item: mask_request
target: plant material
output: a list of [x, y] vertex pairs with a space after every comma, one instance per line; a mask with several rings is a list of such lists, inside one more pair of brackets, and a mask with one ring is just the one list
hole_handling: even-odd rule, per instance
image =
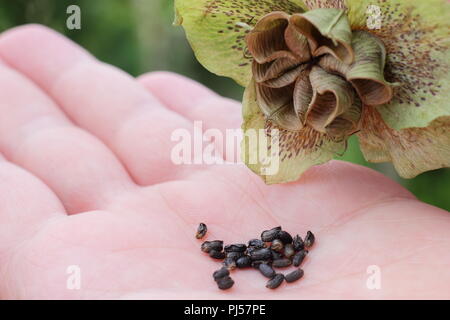
[[[323, 163], [344, 152], [348, 138], [354, 134], [358, 135], [362, 152], [367, 160], [373, 162], [392, 162], [401, 177], [411, 178], [425, 171], [450, 166], [450, 66], [450, 7], [446, 0], [304, 0], [176, 0], [176, 23], [183, 26], [199, 61], [215, 74], [231, 77], [246, 88], [243, 99], [244, 137], [253, 130], [262, 130], [271, 142], [267, 145], [244, 138], [242, 144], [242, 160], [267, 183], [281, 183], [295, 180], [311, 166]], [[369, 29], [367, 11], [369, 5], [376, 5], [381, 10], [381, 29]], [[268, 173], [265, 169], [267, 159], [279, 158], [279, 170]]]

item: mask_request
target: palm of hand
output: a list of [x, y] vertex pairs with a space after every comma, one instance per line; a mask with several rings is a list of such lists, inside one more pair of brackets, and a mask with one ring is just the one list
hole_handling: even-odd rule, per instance
[[[239, 104], [215, 95], [194, 82], [169, 74], [150, 74], [135, 81], [112, 67], [99, 64], [85, 52], [61, 37], [41, 27], [27, 26], [0, 35], [0, 54], [1, 112], [9, 116], [0, 118], [0, 150], [7, 160], [0, 162], [0, 298], [230, 298], [363, 298], [448, 297], [450, 218], [446, 212], [419, 202], [397, 184], [368, 169], [341, 162], [332, 162], [309, 170], [299, 182], [286, 185], [266, 186], [243, 165], [177, 166], [170, 161], [170, 133], [177, 128], [192, 130], [192, 121], [202, 119], [206, 126], [222, 130], [239, 127]], [[266, 280], [254, 270], [237, 271], [232, 276], [237, 283], [230, 291], [220, 292], [210, 276], [220, 265], [201, 253], [194, 232], [199, 221], [209, 225], [208, 239], [223, 239], [226, 243], [242, 242], [259, 235], [262, 230], [280, 225], [289, 232], [304, 235], [308, 229], [315, 233], [317, 241], [304, 263], [305, 276], [301, 281], [278, 289], [275, 295], [263, 286]], [[371, 290], [365, 285], [369, 276], [366, 271], [371, 264], [378, 266], [381, 273], [381, 290]], [[81, 271], [81, 289], [67, 289], [68, 267], [74, 265]]]

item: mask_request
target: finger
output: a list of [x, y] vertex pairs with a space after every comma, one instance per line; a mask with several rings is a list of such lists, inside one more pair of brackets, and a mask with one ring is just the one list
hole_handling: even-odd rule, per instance
[[17, 164], [31, 172], [47, 184], [57, 195], [61, 200], [69, 213], [73, 213], [102, 207], [116, 197], [132, 186], [132, 182], [118, 160], [114, 156], [98, 139], [74, 126], [48, 97], [30, 81], [18, 73], [4, 65], [0, 65], [0, 113], [7, 116], [0, 117], [0, 150], [8, 160]]
[[[46, 223], [52, 219], [65, 216], [65, 211], [63, 206], [54, 193], [40, 180], [28, 172], [17, 166], [11, 163], [6, 161], [1, 156], [0, 161], [0, 256], [9, 255], [12, 248], [16, 245], [23, 242], [24, 239], [30, 237]], [[2, 258], [3, 261], [7, 260]]]
[[205, 130], [206, 135], [209, 131], [214, 138], [215, 136], [216, 147], [222, 154], [225, 159], [229, 161], [236, 162], [240, 161], [240, 149], [239, 147], [240, 127], [242, 121], [241, 110], [241, 105], [237, 102], [231, 99], [223, 98], [204, 86], [188, 78], [169, 72], [153, 72], [142, 75], [138, 79], [147, 89], [167, 107], [176, 112], [193, 121], [197, 121], [201, 122]]
[[206, 87], [195, 81], [177, 74], [169, 72], [151, 72], [141, 76], [137, 79], [157, 98], [169, 108], [193, 121], [197, 120], [201, 120], [205, 122], [205, 126], [209, 128], [217, 128], [225, 132], [226, 129], [235, 129], [239, 128], [242, 120], [241, 113], [241, 107], [239, 103], [230, 99], [224, 98], [218, 95]]
[[30, 78], [42, 88], [55, 100], [65, 113], [81, 127], [89, 131], [101, 139], [118, 157], [129, 171], [135, 181], [140, 184], [149, 184], [181, 177], [190, 167], [175, 164], [170, 157], [174, 144], [171, 140], [173, 132], [179, 128], [192, 132], [192, 123], [181, 116], [165, 108], [144, 88], [131, 77], [113, 67], [101, 64], [76, 45], [55, 32], [43, 27], [31, 25], [12, 29], [0, 37], [0, 55], [12, 66]]

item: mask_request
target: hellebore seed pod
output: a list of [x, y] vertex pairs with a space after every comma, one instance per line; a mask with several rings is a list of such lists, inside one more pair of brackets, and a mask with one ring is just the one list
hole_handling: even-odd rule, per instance
[[252, 261], [250, 257], [248, 256], [242, 256], [236, 260], [236, 266], [239, 268], [246, 268], [251, 266]]
[[207, 241], [203, 242], [201, 246], [201, 250], [206, 253], [208, 253], [212, 250], [221, 251], [223, 250], [223, 241], [219, 240], [216, 240], [212, 241]]
[[250, 256], [252, 260], [267, 260], [272, 258], [272, 252], [270, 249], [266, 248], [261, 248], [263, 249], [258, 249], [251, 252]]
[[299, 235], [296, 235], [293, 240], [293, 245], [294, 249], [296, 252], [302, 250], [304, 247], [304, 243], [302, 239]]
[[231, 277], [228, 276], [223, 278], [218, 279], [217, 284], [219, 289], [224, 290], [231, 288], [234, 284], [234, 282]]
[[295, 253], [295, 251], [292, 244], [286, 244], [284, 248], [284, 256], [287, 258], [291, 258]]
[[282, 241], [283, 244], [291, 244], [293, 240], [292, 236], [287, 232], [282, 230], [280, 231], [279, 231], [276, 238]]
[[276, 252], [278, 252], [278, 253], [283, 251], [284, 246], [283, 242], [279, 239], [274, 239], [272, 243], [271, 244], [271, 249]]
[[213, 275], [214, 280], [216, 281], [220, 279], [230, 275], [230, 273], [228, 269], [224, 267], [222, 267], [222, 268], [214, 272]]
[[224, 251], [227, 252], [245, 252], [245, 251], [247, 248], [248, 247], [244, 244], [231, 244], [226, 246], [225, 245]]

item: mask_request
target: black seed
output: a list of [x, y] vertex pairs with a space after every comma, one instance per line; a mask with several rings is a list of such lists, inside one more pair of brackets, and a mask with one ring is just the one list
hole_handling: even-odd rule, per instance
[[302, 250], [300, 251], [294, 255], [293, 260], [293, 265], [297, 267], [300, 266], [306, 256], [308, 252], [307, 250]]
[[280, 286], [284, 279], [284, 275], [282, 274], [276, 274], [274, 277], [267, 282], [266, 287], [270, 289], [275, 289]]
[[243, 268], [250, 267], [251, 263], [252, 262], [250, 257], [248, 256], [244, 256], [239, 258], [236, 260], [236, 266], [239, 268]]
[[225, 246], [224, 251], [227, 252], [245, 252], [245, 251], [247, 248], [248, 247], [244, 244], [233, 244]]
[[271, 242], [275, 239], [276, 239], [278, 234], [281, 230], [281, 229], [280, 225], [279, 227], [276, 227], [269, 230], [263, 231], [261, 235], [261, 240], [265, 242]]
[[227, 252], [226, 255], [227, 258], [231, 258], [235, 260], [236, 260], [244, 255], [244, 253], [242, 252]]
[[259, 270], [265, 277], [270, 278], [274, 277], [275, 276], [275, 272], [272, 268], [272, 267], [265, 263], [261, 263], [259, 266]]
[[282, 259], [279, 259], [275, 260], [272, 262], [272, 266], [276, 268], [281, 268], [290, 266], [292, 263], [292, 261], [290, 259], [286, 258]]
[[282, 231], [279, 231], [276, 238], [280, 240], [285, 244], [289, 244], [292, 243], [293, 240], [291, 235], [288, 232], [284, 231], [280, 230]]
[[222, 263], [224, 267], [228, 268], [230, 270], [234, 270], [236, 267], [236, 259], [228, 257], [226, 257], [223, 262], [224, 263]]
[[299, 268], [286, 275], [285, 274], [285, 278], [286, 282], [290, 283], [298, 280], [303, 277], [304, 273], [304, 271], [303, 270]]
[[304, 243], [302, 239], [299, 235], [296, 235], [293, 240], [293, 246], [295, 251], [299, 251], [303, 249], [304, 247]]
[[217, 259], [224, 259], [225, 257], [225, 253], [223, 252], [218, 251], [214, 250], [212, 250], [209, 252], [209, 256], [212, 258]]
[[202, 223], [200, 223], [197, 229], [196, 236], [197, 239], [200, 239], [204, 237], [207, 231], [207, 227], [206, 224]]
[[295, 253], [295, 251], [292, 244], [286, 244], [284, 248], [284, 256], [287, 258], [291, 258]]
[[265, 246], [265, 245], [264, 241], [263, 241], [259, 239], [250, 239], [248, 243], [248, 247], [252, 247], [256, 249], [264, 248]]
[[212, 250], [221, 251], [223, 250], [223, 241], [219, 240], [215, 240], [213, 241], [206, 241], [202, 243], [201, 248], [202, 251], [208, 253]]
[[306, 236], [305, 237], [304, 243], [306, 248], [307, 248], [311, 247], [314, 243], [315, 242], [315, 238], [314, 234], [310, 231], [308, 231]]
[[215, 281], [219, 280], [220, 279], [229, 276], [230, 274], [228, 269], [224, 267], [220, 268], [222, 269], [217, 270], [213, 273], [213, 277]]
[[259, 266], [262, 264], [266, 264], [270, 263], [266, 260], [256, 260], [251, 262], [251, 267], [256, 268], [254, 269], [259, 269]]
[[222, 278], [217, 281], [218, 288], [222, 290], [225, 290], [230, 288], [234, 285], [234, 281], [230, 278], [232, 277], [227, 276], [227, 277]]
[[252, 260], [267, 260], [272, 258], [272, 252], [271, 250], [267, 248], [262, 248], [264, 249], [258, 249], [251, 252], [250, 256]]
[[277, 239], [273, 240], [273, 241], [271, 245], [271, 249], [276, 252], [281, 252], [283, 250], [284, 246], [282, 241], [278, 239]]
[[282, 254], [279, 253], [272, 250], [272, 260], [282, 259], [280, 258], [282, 258]]

